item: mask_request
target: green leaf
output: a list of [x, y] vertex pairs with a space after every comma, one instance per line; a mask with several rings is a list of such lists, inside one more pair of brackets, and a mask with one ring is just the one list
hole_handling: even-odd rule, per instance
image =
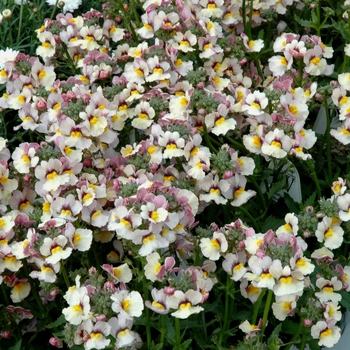
[[9, 350], [21, 350], [22, 339], [20, 339], [16, 344], [8, 349]]
[[294, 19], [302, 26], [307, 27], [311, 27], [311, 22], [306, 20], [304, 20], [300, 18], [296, 15], [295, 14]]
[[259, 32], [258, 37], [258, 39], [260, 39], [264, 40], [265, 38], [265, 34], [263, 29], [262, 28]]
[[264, 232], [269, 230], [270, 229], [275, 230], [285, 223], [283, 219], [280, 219], [273, 216], [269, 216], [264, 222], [261, 227]]
[[270, 199], [277, 193], [281, 190], [285, 188], [286, 182], [286, 176], [284, 175], [282, 176], [281, 177], [281, 181], [279, 181], [271, 186], [269, 189], [268, 194], [268, 198]]
[[315, 192], [313, 192], [311, 196], [306, 200], [303, 207], [305, 208], [305, 207], [309, 206], [313, 206], [315, 205], [315, 201], [317, 193]]
[[47, 329], [49, 329], [57, 327], [65, 323], [66, 321], [65, 316], [62, 314], [57, 320], [47, 325], [46, 326]]
[[[165, 344], [162, 343], [158, 343], [160, 344], [153, 345], [150, 350], [161, 350], [163, 349], [163, 345]], [[154, 344], [153, 342], [152, 344]]]
[[283, 200], [284, 200], [286, 205], [290, 211], [290, 212], [297, 213], [299, 212], [299, 207], [298, 203], [294, 201], [292, 197], [286, 191], [283, 196]]
[[339, 293], [341, 294], [342, 298], [340, 302], [340, 304], [346, 308], [348, 310], [350, 310], [350, 293], [345, 291], [340, 291]]

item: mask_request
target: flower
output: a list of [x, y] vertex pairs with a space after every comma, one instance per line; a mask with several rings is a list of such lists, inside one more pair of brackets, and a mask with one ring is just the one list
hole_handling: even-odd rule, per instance
[[200, 292], [193, 290], [189, 290], [185, 293], [181, 291], [177, 290], [174, 294], [169, 297], [167, 302], [170, 308], [178, 310], [170, 314], [173, 316], [182, 319], [187, 319], [190, 315], [199, 313], [204, 309], [200, 306], [193, 306], [201, 302], [202, 296]]
[[0, 50], [0, 70], [3, 70], [5, 67], [5, 63], [9, 61], [14, 61], [19, 53], [19, 51], [15, 50], [14, 50], [11, 48], [7, 47], [5, 50], [3, 49]]
[[[62, 10], [63, 13], [72, 12], [77, 9], [78, 9], [81, 4], [82, 4], [82, 0], [65, 0], [64, 3]], [[58, 4], [57, 1], [53, 0], [46, 0], [46, 3], [50, 5], [51, 6], [55, 6], [55, 5], [59, 6], [59, 2]]]

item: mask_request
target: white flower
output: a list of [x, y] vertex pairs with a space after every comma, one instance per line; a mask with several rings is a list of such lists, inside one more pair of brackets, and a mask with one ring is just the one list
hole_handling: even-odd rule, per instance
[[226, 238], [223, 233], [219, 232], [214, 232], [213, 237], [212, 239], [208, 238], [202, 238], [201, 240], [200, 247], [202, 251], [203, 255], [211, 260], [218, 260], [220, 257], [220, 253], [223, 252], [223, 253], [227, 250], [228, 246], [228, 244]]
[[11, 48], [7, 48], [4, 50], [0, 50], [0, 70], [4, 69], [5, 67], [5, 63], [8, 61], [14, 61], [19, 53], [19, 51], [15, 50], [14, 50]]
[[13, 287], [10, 295], [12, 302], [16, 303], [20, 302], [24, 299], [29, 295], [31, 289], [30, 284], [29, 282], [25, 282], [21, 281], [21, 282], [16, 283]]
[[332, 319], [329, 320], [331, 321], [320, 321], [311, 327], [311, 334], [314, 339], [319, 339], [318, 345], [327, 347], [328, 348], [333, 347], [333, 345], [337, 343], [339, 340], [341, 336], [339, 327], [335, 326], [336, 320]]
[[[78, 9], [81, 4], [82, 4], [82, 0], [65, 0], [64, 3], [62, 10], [63, 13], [69, 12], [73, 12], [74, 10]], [[56, 3], [58, 7], [58, 2], [55, 0], [46, 0], [46, 3], [52, 6], [56, 5]]]
[[184, 294], [182, 291], [176, 290], [173, 295], [168, 298], [168, 304], [170, 308], [176, 309], [178, 310], [174, 312], [170, 315], [182, 319], [186, 319], [192, 314], [197, 314], [203, 310], [203, 308], [199, 306], [192, 306], [199, 303], [202, 299], [202, 294], [198, 291], [193, 290], [189, 290]]
[[115, 293], [111, 297], [112, 302], [113, 300], [112, 306], [112, 310], [117, 313], [121, 313], [126, 319], [131, 319], [134, 317], [140, 317], [144, 308], [143, 300], [140, 294], [136, 291], [131, 291], [130, 293], [126, 290], [122, 290]]

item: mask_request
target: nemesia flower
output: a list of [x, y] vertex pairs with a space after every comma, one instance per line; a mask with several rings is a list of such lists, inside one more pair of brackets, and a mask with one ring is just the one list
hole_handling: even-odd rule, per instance
[[47, 263], [54, 264], [62, 260], [66, 259], [70, 256], [72, 252], [72, 248], [69, 247], [65, 247], [68, 241], [66, 237], [62, 235], [59, 235], [53, 239], [49, 237], [46, 237], [43, 242], [43, 244], [40, 248], [40, 252], [43, 256], [47, 257], [45, 259]]
[[149, 300], [145, 301], [146, 308], [147, 307], [153, 311], [160, 314], [166, 314], [170, 312], [170, 308], [168, 304], [167, 303], [169, 296], [165, 293], [164, 289], [158, 290], [154, 287], [151, 292], [151, 293], [153, 300], [152, 302], [148, 301]]
[[202, 296], [200, 292], [190, 289], [185, 293], [179, 290], [176, 290], [173, 295], [168, 298], [167, 303], [169, 307], [176, 310], [170, 314], [177, 318], [184, 319], [188, 318], [192, 314], [197, 314], [203, 310], [205, 310], [200, 306], [195, 306], [202, 300]]
[[62, 311], [67, 321], [74, 325], [78, 325], [82, 322], [90, 318], [91, 318], [90, 311], [90, 299], [88, 295], [86, 287], [79, 287], [68, 293], [68, 292], [64, 295], [69, 305], [69, 307], [63, 309]]
[[294, 294], [289, 294], [291, 295], [278, 296], [276, 297], [276, 301], [272, 304], [272, 308], [274, 315], [278, 320], [283, 321], [289, 316], [292, 314], [296, 307], [297, 296]]
[[213, 234], [213, 238], [201, 238], [200, 243], [200, 247], [202, 252], [204, 256], [214, 261], [219, 259], [221, 255], [221, 253], [225, 253], [228, 247], [228, 244], [226, 238], [224, 234], [220, 232], [214, 232]]
[[83, 322], [79, 327], [83, 330], [86, 335], [87, 340], [84, 343], [84, 349], [88, 350], [95, 349], [103, 349], [110, 344], [110, 339], [105, 338], [110, 334], [111, 326], [107, 322], [97, 321], [94, 325], [92, 320], [88, 319]]
[[130, 292], [126, 290], [121, 290], [114, 293], [111, 297], [112, 302], [113, 300], [112, 306], [112, 310], [117, 313], [121, 313], [126, 319], [132, 319], [132, 317], [140, 317], [144, 308], [143, 300], [140, 294], [136, 291], [132, 291]]
[[133, 320], [127, 319], [120, 313], [117, 317], [113, 317], [108, 320], [108, 324], [111, 326], [110, 333], [112, 335], [116, 338], [116, 344], [115, 344], [117, 348], [122, 348], [130, 346], [137, 343], [139, 337], [137, 333], [131, 330], [133, 325]]
[[327, 302], [329, 301], [337, 303], [342, 299], [341, 294], [336, 293], [336, 291], [340, 291], [342, 288], [342, 282], [335, 276], [330, 279], [332, 280], [327, 280], [322, 277], [321, 277], [316, 280], [316, 285], [320, 290], [321, 291], [314, 293], [321, 302]]
[[43, 259], [39, 258], [34, 258], [34, 261], [37, 266], [41, 270], [35, 270], [31, 272], [30, 272], [29, 276], [32, 278], [36, 278], [40, 280], [40, 281], [44, 281], [50, 283], [54, 283], [57, 279], [57, 273], [59, 272], [60, 268], [60, 263], [50, 264], [46, 262]]
[[324, 242], [324, 246], [330, 249], [335, 249], [339, 247], [342, 243], [343, 241], [344, 230], [340, 226], [336, 224], [334, 226], [332, 218], [328, 217], [324, 217], [322, 221], [318, 224], [317, 229], [315, 232], [315, 236], [316, 236], [318, 241], [320, 242]]
[[336, 320], [332, 319], [330, 319], [326, 321], [318, 321], [316, 324], [311, 327], [311, 334], [314, 339], [319, 339], [318, 344], [320, 346], [324, 346], [328, 348], [330, 348], [338, 342], [341, 336], [340, 329], [338, 326], [335, 326], [336, 322]]
[[22, 280], [18, 280], [13, 286], [10, 295], [12, 302], [16, 303], [20, 302], [26, 298], [30, 293], [31, 287], [29, 282], [26, 281], [28, 280], [20, 279]]
[[251, 323], [247, 320], [244, 321], [244, 322], [239, 325], [239, 328], [245, 333], [250, 336], [252, 336], [260, 331], [260, 329], [258, 325], [250, 324]]
[[222, 264], [224, 270], [230, 275], [232, 280], [237, 281], [241, 279], [244, 276], [248, 269], [244, 266], [246, 261], [246, 257], [244, 253], [245, 252], [238, 252], [237, 254], [229, 253], [225, 255], [225, 259]]

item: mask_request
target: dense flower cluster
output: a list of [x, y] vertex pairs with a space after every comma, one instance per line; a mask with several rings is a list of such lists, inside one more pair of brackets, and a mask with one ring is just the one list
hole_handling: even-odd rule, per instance
[[[13, 304], [19, 305], [33, 294], [39, 305], [61, 302], [65, 335], [50, 339], [52, 345], [83, 345], [85, 349], [102, 349], [112, 344], [117, 349], [141, 348], [144, 340], [133, 324], [147, 312], [173, 316], [177, 321], [203, 312], [220, 284], [219, 276], [227, 276], [227, 296], [235, 282], [242, 298], [254, 305], [253, 319], [240, 321], [241, 339], [251, 343], [263, 337], [270, 307], [277, 321], [295, 318], [321, 346], [330, 347], [340, 339], [341, 291], [350, 291], [348, 280], [350, 267], [334, 258], [334, 253], [342, 244], [346, 225], [349, 220], [350, 194], [345, 180], [339, 178], [332, 186], [333, 196], [320, 201], [320, 211], [308, 205], [302, 213], [287, 213], [281, 226], [263, 233], [228, 213], [226, 225], [214, 223], [203, 229], [200, 220], [210, 205], [225, 206], [231, 214], [239, 209], [249, 217], [243, 206], [253, 198], [264, 197], [260, 184], [253, 183], [257, 160], [282, 169], [290, 161], [309, 162], [317, 137], [308, 118], [311, 104], [323, 99], [316, 77], [332, 75], [334, 68], [328, 61], [334, 54], [316, 35], [300, 35], [284, 32], [286, 23], [280, 21], [269, 59], [262, 63], [258, 54], [265, 49], [263, 39], [254, 40], [248, 31], [266, 21], [262, 14], [272, 11], [284, 16], [289, 6], [303, 7], [302, 3], [293, 0], [257, 2], [250, 8], [240, 1], [209, 0], [191, 1], [142, 1], [143, 14], [137, 26], [122, 28], [122, 19], [106, 15], [110, 4], [103, 6], [106, 13], [93, 10], [81, 15], [59, 14], [55, 20], [47, 19], [38, 32], [37, 58], [10, 49], [0, 72], [0, 83], [7, 87], [0, 101], [1, 109], [18, 111], [19, 122], [15, 130], [25, 130], [38, 138], [13, 146], [0, 138], [0, 283]], [[344, 72], [333, 85], [332, 101], [339, 110], [340, 127], [330, 134], [345, 145], [350, 141], [349, 106], [350, 75]], [[20, 324], [29, 320], [32, 329], [37, 324], [36, 316], [24, 307], [8, 305], [5, 316]], [[222, 345], [230, 323], [226, 314], [218, 344]], [[61, 59], [70, 62], [70, 71], [64, 76], [60, 70]], [[259, 321], [259, 309], [266, 294], [265, 312]], [[75, 9], [81, 2], [75, 1], [64, 12]], [[84, 268], [68, 272], [78, 261]], [[1, 335], [11, 336], [4, 325]], [[147, 346], [151, 341], [147, 322]], [[179, 345], [179, 338], [167, 342]], [[161, 340], [166, 336], [162, 327]]]

